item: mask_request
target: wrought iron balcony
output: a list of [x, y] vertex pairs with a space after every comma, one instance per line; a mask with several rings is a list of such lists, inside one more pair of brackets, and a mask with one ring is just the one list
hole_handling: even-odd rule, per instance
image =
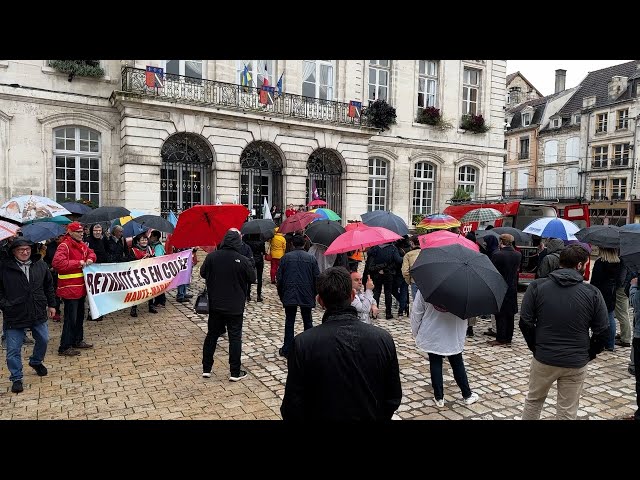
[[350, 104], [285, 93], [278, 95], [276, 91], [266, 104], [260, 103], [260, 89], [256, 87], [245, 87], [240, 85], [170, 74], [165, 74], [163, 88], [154, 88], [146, 85], [146, 70], [129, 67], [122, 67], [122, 91], [141, 95], [158, 100], [219, 107], [231, 110], [251, 111], [261, 114], [267, 113], [275, 116], [290, 117], [357, 127], [368, 127], [369, 123], [364, 115], [366, 108], [362, 107], [361, 116], [357, 118], [348, 117]]
[[535, 188], [513, 189], [504, 190], [503, 197], [508, 198], [526, 200], [524, 199], [549, 200], [580, 199], [579, 188], [577, 187], [550, 187], [548, 188]]

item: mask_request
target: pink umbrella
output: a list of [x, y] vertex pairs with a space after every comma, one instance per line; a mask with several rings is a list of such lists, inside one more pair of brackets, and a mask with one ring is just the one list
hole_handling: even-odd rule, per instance
[[455, 244], [459, 244], [474, 251], [479, 252], [479, 246], [475, 243], [458, 234], [444, 230], [440, 230], [432, 233], [422, 235], [418, 237], [421, 250], [423, 249]]
[[345, 230], [348, 231], [349, 231], [353, 230], [357, 228], [361, 225], [365, 225], [362, 222], [358, 221], [356, 222], [350, 222], [345, 226]]
[[20, 228], [19, 226], [9, 222], [0, 220], [0, 240], [3, 240], [12, 236], [15, 236]]
[[309, 212], [299, 212], [289, 217], [287, 217], [282, 223], [279, 228], [279, 232], [284, 234], [285, 233], [296, 232], [294, 231], [303, 230], [310, 223], [316, 219], [321, 218], [320, 214]]
[[319, 199], [317, 199], [308, 203], [307, 206], [326, 206], [327, 204], [328, 203], [323, 200]]
[[379, 227], [370, 227], [362, 224], [340, 235], [334, 240], [326, 251], [325, 255], [337, 254], [357, 250], [363, 250], [368, 247], [392, 242], [401, 239], [401, 236], [385, 228]]

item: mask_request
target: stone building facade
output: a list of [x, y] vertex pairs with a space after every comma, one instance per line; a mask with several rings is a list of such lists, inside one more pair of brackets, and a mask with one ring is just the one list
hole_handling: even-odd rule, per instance
[[[506, 62], [502, 60], [399, 60], [185, 60], [119, 60], [99, 61], [105, 75], [98, 78], [73, 76], [54, 70], [46, 60], [7, 60], [0, 62], [0, 198], [32, 192], [52, 198], [87, 198], [101, 205], [119, 205], [156, 212], [179, 211], [199, 203], [244, 203], [260, 217], [264, 200], [280, 209], [289, 204], [307, 204], [315, 190], [345, 221], [358, 219], [361, 213], [374, 209], [388, 209], [410, 222], [413, 214], [441, 212], [459, 185], [478, 196], [499, 196], [502, 190], [503, 140]], [[396, 123], [383, 131], [370, 127], [349, 108], [350, 101], [360, 102], [364, 108], [380, 97], [396, 108]], [[454, 127], [444, 130], [415, 122], [419, 108], [435, 105]], [[490, 129], [486, 134], [473, 134], [459, 128], [461, 116], [470, 112], [483, 115]], [[164, 75], [154, 84], [153, 73], [148, 85], [146, 67], [163, 68]]]

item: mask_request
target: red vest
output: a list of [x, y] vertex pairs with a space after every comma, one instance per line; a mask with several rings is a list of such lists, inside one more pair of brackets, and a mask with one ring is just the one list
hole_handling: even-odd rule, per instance
[[73, 240], [70, 236], [66, 235], [62, 242], [60, 243], [52, 260], [52, 266], [58, 273], [58, 285], [56, 293], [60, 298], [69, 300], [83, 298], [86, 294], [83, 272], [80, 263], [81, 260], [86, 261], [90, 259], [95, 262], [96, 256], [93, 250], [88, 247], [85, 243]]

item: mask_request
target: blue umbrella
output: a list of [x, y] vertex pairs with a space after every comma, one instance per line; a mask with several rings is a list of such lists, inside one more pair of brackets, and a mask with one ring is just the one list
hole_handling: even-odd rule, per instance
[[22, 237], [35, 243], [54, 238], [65, 233], [65, 228], [59, 224], [51, 222], [38, 222], [21, 227]]
[[126, 238], [130, 237], [134, 237], [137, 235], [146, 231], [140, 224], [132, 220], [123, 225], [123, 234]]
[[86, 205], [76, 202], [65, 202], [60, 204], [65, 208], [71, 213], [79, 215], [83, 215], [90, 212], [92, 208]]
[[523, 233], [527, 233], [539, 236], [543, 238], [556, 238], [564, 240], [577, 240], [575, 233], [579, 231], [580, 227], [574, 223], [564, 219], [552, 217], [544, 217], [533, 221], [523, 229]]

